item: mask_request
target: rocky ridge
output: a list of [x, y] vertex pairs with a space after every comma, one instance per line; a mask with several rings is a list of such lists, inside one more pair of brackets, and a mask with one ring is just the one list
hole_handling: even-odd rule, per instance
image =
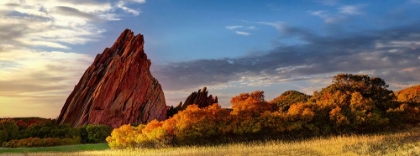
[[58, 124], [70, 124], [74, 127], [90, 124], [105, 124], [114, 127], [118, 127], [124, 124], [139, 124], [148, 122], [154, 119], [163, 120], [166, 118], [166, 106], [164, 94], [161, 86], [157, 80], [151, 75], [150, 69], [151, 63], [144, 51], [144, 39], [142, 34], [135, 35], [131, 30], [127, 29], [122, 32], [111, 48], [106, 48], [102, 53], [97, 55], [93, 63], [85, 72], [77, 85], [67, 99], [57, 120]]

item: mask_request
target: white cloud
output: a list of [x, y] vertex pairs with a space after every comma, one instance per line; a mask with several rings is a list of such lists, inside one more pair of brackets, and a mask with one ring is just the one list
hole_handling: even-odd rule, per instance
[[138, 16], [140, 13], [140, 11], [126, 7], [125, 4], [125, 2], [124, 1], [120, 1], [117, 3], [117, 7], [125, 11], [126, 12], [130, 13], [136, 16]]
[[[11, 45], [17, 47], [26, 46], [45, 47], [63, 49], [72, 49], [69, 45], [82, 44], [92, 41], [96, 41], [106, 30], [100, 27], [103, 22], [110, 21], [120, 20], [120, 15], [114, 11], [118, 8], [137, 16], [141, 12], [134, 9], [128, 8], [123, 1], [119, 1], [113, 4], [108, 2], [91, 0], [87, 1], [74, 0], [72, 1], [48, 0], [42, 1], [24, 1], [2, 0], [0, 3], [0, 11], [1, 15], [0, 26], [0, 47]], [[145, 0], [129, 0], [128, 3], [145, 3]]]
[[[251, 34], [252, 33], [246, 32], [247, 31], [254, 30], [257, 28], [253, 26], [245, 26], [237, 25], [233, 25], [231, 26], [227, 26], [224, 28], [234, 31], [236, 34], [240, 35], [247, 36]], [[242, 31], [245, 30], [246, 30], [246, 31]]]
[[98, 15], [100, 18], [108, 21], [116, 21], [121, 20], [117, 14], [113, 13], [108, 13], [104, 14]]
[[344, 16], [340, 15], [338, 15], [334, 16], [328, 13], [328, 12], [324, 10], [320, 10], [318, 11], [309, 11], [310, 14], [314, 16], [317, 16], [324, 20], [325, 23], [334, 23], [339, 21], [345, 18]]
[[362, 5], [346, 5], [338, 8], [338, 12], [334, 13], [323, 10], [313, 11], [308, 11], [311, 15], [319, 17], [324, 20], [325, 23], [335, 23], [343, 20], [347, 18], [351, 15], [358, 15], [362, 14], [362, 8], [366, 6], [367, 5], [360, 4]]
[[113, 20], [118, 20], [117, 16], [113, 12], [113, 6], [107, 2], [98, 2], [94, 1], [84, 2], [79, 2], [51, 0], [46, 0], [45, 2], [33, 1], [20, 1], [17, 3], [12, 3], [15, 1], [4, 1], [0, 2], [0, 12], [4, 13], [0, 22], [0, 35], [2, 42], [0, 42], [0, 48], [10, 44], [13, 47], [45, 47], [63, 49], [71, 49], [68, 44], [84, 44], [91, 41], [95, 41], [105, 30], [97, 26], [98, 22]]
[[259, 22], [257, 23], [262, 24], [272, 26], [278, 30], [279, 31], [283, 31], [285, 29], [284, 22], [279, 21], [277, 22]]
[[347, 5], [339, 8], [339, 12], [343, 14], [354, 15], [361, 14], [361, 7], [363, 6], [359, 5]]
[[257, 28], [253, 26], [252, 26], [250, 26], [245, 29], [253, 30]]
[[243, 26], [226, 26], [226, 29], [233, 30], [240, 28], [243, 28]]
[[250, 35], [250, 33], [242, 31], [235, 31], [236, 34], [246, 36]]

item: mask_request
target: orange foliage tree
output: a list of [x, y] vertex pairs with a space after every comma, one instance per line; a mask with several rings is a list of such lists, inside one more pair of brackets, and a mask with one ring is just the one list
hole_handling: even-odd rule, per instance
[[263, 113], [272, 111], [273, 109], [272, 105], [265, 101], [264, 96], [264, 92], [259, 90], [251, 93], [241, 93], [240, 95], [236, 96], [231, 99], [232, 109], [231, 115], [229, 119], [229, 125], [227, 130], [234, 134], [243, 135], [251, 133], [255, 133], [259, 132], [262, 128], [262, 123], [260, 122], [260, 118]]
[[226, 119], [229, 113], [227, 110], [221, 108], [221, 106], [217, 104], [212, 105], [201, 109], [196, 105], [192, 105], [188, 106], [186, 110], [180, 112], [174, 116], [168, 121], [175, 123], [174, 128], [169, 128], [167, 132], [173, 131], [173, 135], [176, 136], [176, 142], [180, 144], [197, 143], [204, 143], [211, 138], [215, 139], [220, 136], [224, 136], [226, 124], [225, 118]]
[[249, 93], [242, 93], [239, 95], [232, 98], [230, 102], [231, 102], [233, 111], [231, 113], [235, 115], [245, 113], [249, 115], [258, 116], [265, 112], [266, 111], [272, 111], [272, 105], [265, 101], [264, 96], [264, 91], [258, 91], [260, 90]]

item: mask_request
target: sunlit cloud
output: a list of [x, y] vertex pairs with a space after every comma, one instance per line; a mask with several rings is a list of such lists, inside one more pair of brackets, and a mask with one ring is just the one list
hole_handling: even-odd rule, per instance
[[[9, 116], [41, 116], [56, 117], [60, 110], [64, 101], [85, 70], [93, 61], [93, 57], [86, 54], [76, 53], [72, 47], [96, 41], [102, 38], [102, 34], [107, 30], [101, 26], [106, 22], [120, 20], [122, 15], [127, 13], [137, 15], [141, 12], [135, 12], [122, 9], [126, 12], [115, 12], [122, 6], [115, 2], [97, 1], [93, 0], [87, 1], [74, 0], [64, 1], [56, 0], [34, 1], [24, 1], [2, 0], [0, 3], [0, 80], [0, 105], [4, 112], [0, 112], [0, 117]], [[126, 3], [144, 3], [144, 0], [131, 0]], [[29, 109], [18, 109], [23, 106]]]
[[[16, 50], [0, 53], [0, 80], [0, 99], [9, 99], [7, 100], [0, 100], [0, 105], [8, 107], [1, 107], [4, 108], [12, 108], [23, 104], [29, 108], [33, 107], [38, 108], [38, 112], [43, 112], [42, 108], [48, 108], [54, 110], [48, 112], [43, 116], [55, 117], [59, 113], [61, 106], [73, 87], [80, 78], [84, 71], [94, 59], [92, 57], [84, 54], [68, 53], [55, 51], [51, 52], [35, 52], [28, 49], [23, 49], [21, 50]], [[4, 113], [2, 116], [15, 116], [19, 112], [24, 112], [26, 111], [20, 109], [18, 110], [14, 109]], [[28, 115], [36, 115], [26, 112]], [[17, 52], [21, 55], [16, 55]]]

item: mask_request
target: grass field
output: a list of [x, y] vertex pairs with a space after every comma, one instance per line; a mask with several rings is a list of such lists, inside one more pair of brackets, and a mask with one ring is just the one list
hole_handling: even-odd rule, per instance
[[[74, 155], [101, 156], [146, 155], [185, 155], [190, 156], [237, 155], [325, 155], [420, 155], [420, 128], [414, 128], [407, 131], [390, 134], [376, 135], [341, 136], [325, 138], [316, 138], [308, 140], [291, 142], [277, 141], [238, 143], [214, 146], [196, 146], [171, 148], [153, 149], [118, 150], [111, 150], [104, 144], [98, 144], [54, 147], [50, 148], [32, 148], [10, 149], [1, 149], [0, 152], [6, 155], [56, 155]], [[13, 153], [4, 153], [6, 152], [15, 152]]]
[[96, 151], [109, 149], [107, 143], [102, 143], [100, 144], [82, 144], [78, 145], [58, 146], [53, 147], [33, 148], [0, 148], [0, 154], [23, 153], [31, 153], [50, 152], [72, 152], [85, 151], [94, 150]]

